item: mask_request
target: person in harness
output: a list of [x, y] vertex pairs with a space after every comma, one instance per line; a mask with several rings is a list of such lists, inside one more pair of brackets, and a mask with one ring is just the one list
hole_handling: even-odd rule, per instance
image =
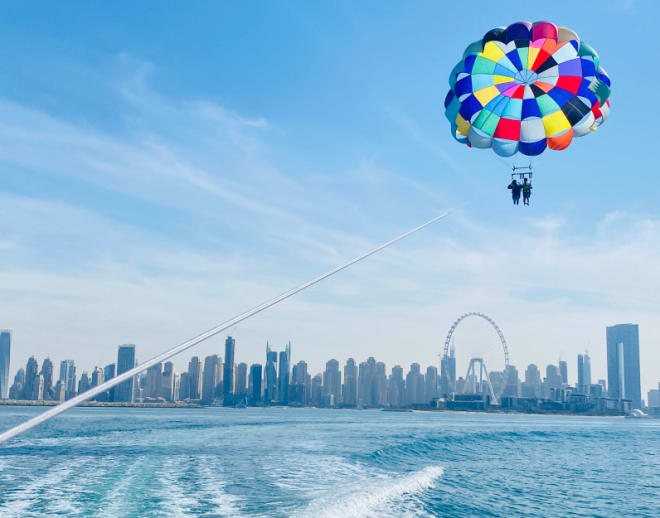
[[529, 206], [529, 202], [531, 194], [532, 189], [532, 185], [528, 178], [524, 178], [523, 184], [522, 185], [523, 201], [524, 205], [525, 205]]
[[516, 181], [518, 180], [513, 179], [511, 183], [508, 185], [508, 189], [512, 190], [512, 196], [513, 204], [515, 205], [519, 205], [520, 196], [523, 186]]

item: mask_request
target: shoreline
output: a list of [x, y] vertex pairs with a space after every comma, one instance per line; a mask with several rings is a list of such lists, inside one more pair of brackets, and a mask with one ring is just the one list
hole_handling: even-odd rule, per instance
[[[179, 402], [169, 403], [166, 402], [162, 403], [150, 402], [145, 403], [141, 402], [128, 403], [120, 402], [108, 402], [86, 401], [76, 406], [83, 407], [97, 407], [120, 408], [206, 408], [205, 405], [194, 403]], [[0, 406], [44, 407], [48, 407], [55, 406], [61, 403], [60, 401], [36, 400], [0, 400]]]
[[[500, 415], [507, 414], [541, 416], [595, 417], [625, 418], [623, 415], [586, 413], [554, 412], [525, 412], [495, 409], [491, 411], [478, 410], [434, 409], [425, 409], [417, 408], [392, 410], [388, 408], [336, 408], [314, 407], [293, 407], [278, 405], [271, 406], [252, 406], [239, 408], [233, 407], [221, 407], [237, 409], [249, 408], [272, 409], [303, 409], [381, 411], [395, 413], [431, 413]], [[217, 408], [221, 405], [203, 405], [199, 403], [183, 402], [163, 403], [151, 402], [136, 402], [132, 403], [120, 402], [105, 402], [87, 401], [76, 406], [83, 407], [110, 408], [191, 408]], [[58, 401], [12, 400], [0, 400], [0, 406], [15, 407], [51, 407], [61, 403]]]

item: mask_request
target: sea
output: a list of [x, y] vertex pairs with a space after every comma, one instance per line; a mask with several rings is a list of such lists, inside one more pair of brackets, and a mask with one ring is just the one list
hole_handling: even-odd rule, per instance
[[[538, 415], [275, 408], [84, 408], [78, 408], [0, 446], [0, 517], [244, 517], [528, 517], [660, 517], [660, 420]], [[6, 429], [44, 410], [37, 407], [0, 407], [0, 429]]]

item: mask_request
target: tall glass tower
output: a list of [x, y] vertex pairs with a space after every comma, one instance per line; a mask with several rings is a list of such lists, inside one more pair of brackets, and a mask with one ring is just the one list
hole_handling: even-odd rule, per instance
[[285, 351], [281, 351], [279, 354], [278, 390], [278, 398], [281, 403], [286, 404], [288, 403], [288, 393], [290, 373], [291, 353], [291, 344], [289, 343], [285, 346]]
[[590, 358], [588, 354], [579, 354], [577, 357], [578, 383], [577, 386], [579, 393], [584, 394], [590, 394], [591, 378], [591, 371]]
[[9, 330], [2, 330], [0, 333], [0, 399], [8, 399], [9, 383], [10, 354], [11, 334]]
[[[135, 367], [135, 345], [131, 344], [120, 345], [118, 349], [117, 375], [121, 374]], [[134, 378], [130, 378], [115, 387], [115, 402], [134, 402]]]
[[60, 364], [60, 376], [59, 378], [64, 387], [65, 395], [65, 399], [69, 399], [75, 395], [76, 389], [76, 370], [74, 360], [63, 360]]
[[225, 361], [223, 375], [223, 405], [228, 406], [233, 405], [234, 383], [234, 370], [235, 348], [235, 340], [230, 336], [228, 336], [225, 342]]
[[632, 408], [641, 408], [640, 360], [639, 353], [639, 330], [637, 324], [621, 324], [612, 326], [606, 328], [608, 376], [608, 397], [623, 399], [630, 399], [632, 403]]

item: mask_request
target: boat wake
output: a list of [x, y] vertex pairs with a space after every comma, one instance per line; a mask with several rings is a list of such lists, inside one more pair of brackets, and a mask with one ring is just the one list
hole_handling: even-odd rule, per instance
[[[331, 500], [321, 499], [313, 501], [301, 515], [305, 517], [311, 516], [327, 518], [343, 517], [358, 518], [393, 516], [420, 516], [420, 509], [416, 506], [415, 497], [434, 486], [438, 478], [442, 476], [444, 469], [440, 466], [429, 466], [423, 469], [401, 476], [396, 477], [384, 475], [361, 483], [358, 490], [347, 494], [335, 495]], [[398, 503], [402, 505], [393, 505]]]

